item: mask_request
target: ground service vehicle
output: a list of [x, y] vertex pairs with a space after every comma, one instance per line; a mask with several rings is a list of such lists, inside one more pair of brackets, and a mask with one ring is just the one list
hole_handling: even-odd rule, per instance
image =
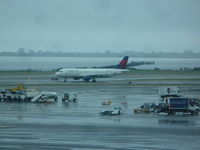
[[123, 111], [121, 107], [114, 107], [110, 108], [99, 113], [102, 115], [107, 115], [111, 116], [114, 115], [118, 115], [122, 114], [122, 110]]
[[43, 92], [39, 94], [32, 99], [31, 102], [36, 103], [53, 103], [57, 101], [58, 97], [57, 98], [57, 93], [55, 92]]
[[164, 103], [160, 103], [158, 106], [158, 112], [164, 112], [169, 114], [170, 115], [175, 115], [176, 112], [191, 113], [191, 115], [197, 115], [199, 112], [199, 107], [195, 105], [195, 99], [189, 98], [184, 98], [180, 97], [174, 98], [174, 97], [172, 98], [168, 98], [164, 99]]
[[63, 95], [62, 100], [64, 102], [77, 102], [78, 100], [78, 96], [76, 92], [67, 92], [69, 93], [64, 93], [64, 97]]
[[147, 113], [154, 112], [156, 110], [157, 106], [156, 107], [155, 103], [144, 103], [143, 105], [138, 108], [134, 109], [134, 113]]

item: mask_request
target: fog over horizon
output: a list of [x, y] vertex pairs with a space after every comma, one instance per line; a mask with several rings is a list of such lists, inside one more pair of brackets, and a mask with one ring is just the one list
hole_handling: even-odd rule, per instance
[[152, 51], [163, 51], [165, 52], [170, 51], [183, 52], [186, 50], [192, 50], [195, 52], [200, 52], [200, 0], [170, 0], [166, 1], [158, 0], [88, 0], [17, 0], [0, 0], [0, 51], [16, 51], [20, 48], [49, 51], [64, 51], [97, 52], [103, 52], [107, 50], [112, 51], [119, 52], [128, 50], [145, 52]]

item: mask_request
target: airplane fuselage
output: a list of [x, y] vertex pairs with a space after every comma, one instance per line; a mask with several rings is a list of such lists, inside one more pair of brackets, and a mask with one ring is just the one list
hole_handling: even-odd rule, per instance
[[86, 81], [93, 80], [94, 83], [96, 81], [95, 78], [102, 78], [111, 77], [115, 75], [121, 74], [122, 72], [126, 72], [130, 70], [125, 69], [128, 61], [129, 56], [124, 56], [122, 60], [120, 61], [118, 65], [117, 65], [114, 67], [118, 69], [111, 68], [107, 69], [109, 68], [65, 68], [61, 69], [57, 72], [55, 74], [56, 77], [62, 77], [66, 79], [64, 80], [65, 82], [67, 78], [74, 78], [72, 79], [77, 80], [82, 79]]
[[130, 70], [124, 69], [102, 69], [98, 68], [100, 69], [88, 68], [65, 68], [63, 69], [62, 69], [55, 73], [56, 76], [59, 77], [68, 78], [72, 78], [76, 80], [77, 79], [82, 79], [87, 81], [88, 80], [98, 78], [111, 77], [115, 75], [121, 74], [122, 72], [126, 72]]

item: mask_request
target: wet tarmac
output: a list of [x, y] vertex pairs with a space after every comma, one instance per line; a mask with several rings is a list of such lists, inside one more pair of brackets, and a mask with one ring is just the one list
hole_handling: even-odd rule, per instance
[[[87, 85], [85, 86], [37, 86], [33, 88], [48, 91], [56, 91], [60, 95], [58, 103], [52, 104], [15, 103], [0, 103], [0, 149], [6, 150], [21, 149], [27, 150], [44, 149], [48, 150], [52, 149], [81, 150], [161, 150], [189, 150], [187, 149], [199, 150], [200, 144], [200, 115], [196, 116], [177, 114], [176, 116], [172, 116], [153, 114], [134, 114], [133, 109], [147, 102], [159, 102], [158, 89], [160, 87], [154, 86], [131, 87], [125, 86], [90, 86], [86, 83], [82, 83]], [[101, 103], [107, 100], [112, 100], [112, 106], [122, 106], [124, 109], [123, 114], [119, 116], [100, 116], [99, 112], [107, 108], [109, 106], [102, 106]], [[72, 91], [77, 91], [80, 100], [76, 103], [61, 103], [61, 97], [64, 92], [69, 92]], [[192, 96], [199, 96], [199, 87], [194, 87], [198, 90], [189, 90], [193, 87], [183, 87], [180, 87], [182, 91], [186, 91], [186, 94]], [[32, 82], [47, 83], [48, 80], [37, 79], [39, 80], [32, 80]], [[13, 83], [21, 80], [11, 79]], [[126, 101], [128, 105], [120, 104]], [[56, 81], [48, 81], [50, 82], [56, 82]]]
[[[158, 74], [146, 74], [139, 73], [135, 74], [123, 74], [118, 76], [114, 76], [110, 78], [96, 78], [97, 82], [95, 83], [96, 85], [101, 84], [105, 86], [105, 84], [129, 84], [131, 81], [131, 84], [140, 85], [146, 85], [148, 86], [160, 84], [161, 85], [189, 85], [200, 86], [200, 78], [198, 73], [196, 74], [189, 75], [185, 74], [168, 74], [162, 74], [164, 73]], [[79, 85], [83, 85], [85, 86], [87, 82], [80, 80], [67, 79], [67, 83], [66, 81], [65, 83], [63, 77], [58, 80], [53, 80], [51, 79], [55, 76], [52, 74], [39, 73], [31, 73], [26, 75], [16, 74], [15, 73], [9, 74], [0, 74], [0, 85], [8, 86], [11, 84], [17, 84], [21, 83], [30, 85], [39, 84], [48, 84], [50, 85], [55, 84], [59, 85], [64, 84]], [[88, 83], [93, 83], [91, 82], [90, 82]]]

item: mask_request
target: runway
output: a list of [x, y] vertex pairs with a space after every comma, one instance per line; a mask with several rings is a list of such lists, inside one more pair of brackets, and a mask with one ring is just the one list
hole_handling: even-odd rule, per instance
[[130, 73], [126, 73], [121, 75], [115, 76], [108, 78], [96, 78], [97, 82], [96, 83], [90, 82], [86, 82], [82, 80], [77, 80], [69, 79], [68, 78], [66, 83], [62, 77], [58, 80], [51, 80], [54, 76], [54, 72], [17, 72], [13, 71], [15, 72], [0, 72], [0, 89], [1, 87], [12, 86], [16, 86], [17, 84], [21, 84], [21, 83], [28, 86], [171, 86], [169, 85], [176, 86], [183, 86], [200, 87], [200, 71], [193, 71], [195, 72], [189, 71], [154, 71], [131, 71]]
[[[159, 86], [129, 86], [126, 82], [126, 86], [113, 85], [115, 80], [119, 80], [120, 84], [124, 83], [124, 79], [120, 77], [114, 78], [110, 78], [107, 86], [92, 86], [92, 84], [105, 84], [107, 79], [98, 80], [101, 83], [87, 83], [80, 81], [68, 81], [71, 83], [63, 83], [63, 81], [53, 81], [39, 75], [36, 77], [32, 76], [31, 84], [38, 84], [30, 87], [43, 91], [53, 91], [58, 92], [59, 100], [56, 104], [51, 104], [47, 105], [43, 104], [23, 103], [0, 103], [0, 149], [7, 150], [24, 149], [28, 150], [41, 149], [46, 149], [87, 150], [152, 150], [187, 150], [189, 149], [198, 150], [200, 146], [199, 140], [200, 136], [200, 115], [194, 116], [178, 114], [175, 116], [170, 116], [154, 114], [134, 114], [133, 109], [147, 102], [159, 102], [158, 90]], [[122, 106], [124, 109], [123, 114], [119, 116], [100, 116], [99, 112], [107, 108], [109, 106], [102, 106], [101, 103], [107, 100], [112, 100], [112, 106]], [[76, 91], [79, 97], [78, 103], [63, 103], [60, 101], [63, 92]], [[12, 79], [10, 76], [4, 77], [0, 76], [0, 79], [4, 78], [4, 80], [0, 80], [1, 88], [9, 88], [13, 84], [22, 82], [22, 76], [16, 76]], [[199, 86], [186, 86], [180, 86], [181, 93], [191, 96], [199, 96]], [[59, 86], [59, 84], [78, 84], [75, 86]], [[44, 84], [51, 84], [55, 86], [47, 86]], [[8, 86], [1, 86], [7, 82]], [[122, 104], [122, 102], [127, 102], [127, 105]]]

